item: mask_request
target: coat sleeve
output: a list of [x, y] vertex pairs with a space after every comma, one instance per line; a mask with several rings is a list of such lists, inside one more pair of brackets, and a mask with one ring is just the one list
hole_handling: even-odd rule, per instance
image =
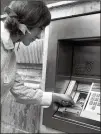
[[12, 87], [11, 92], [16, 99], [16, 101], [22, 104], [30, 104], [39, 105], [43, 106], [48, 107], [51, 105], [52, 99], [52, 93], [50, 92], [44, 92], [40, 89], [35, 89], [24, 86], [24, 84], [23, 80], [22, 80], [20, 75], [17, 73], [16, 72], [16, 76], [13, 88]]

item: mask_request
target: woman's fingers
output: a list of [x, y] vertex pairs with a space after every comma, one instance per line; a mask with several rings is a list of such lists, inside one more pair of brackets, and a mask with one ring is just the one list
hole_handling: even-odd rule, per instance
[[53, 93], [53, 96], [52, 101], [58, 103], [63, 106], [73, 106], [74, 104], [74, 102], [71, 96], [69, 95], [63, 94]]
[[68, 95], [67, 97], [69, 98], [69, 104], [70, 102], [73, 106], [75, 104], [71, 96]]
[[61, 104], [64, 106], [69, 106], [74, 105], [74, 102], [71, 96], [69, 95], [61, 94]]

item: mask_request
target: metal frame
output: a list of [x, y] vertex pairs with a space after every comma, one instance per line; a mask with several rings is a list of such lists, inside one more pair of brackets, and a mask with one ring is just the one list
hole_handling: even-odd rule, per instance
[[[67, 132], [66, 127], [67, 129], [67, 123], [65, 122], [68, 122], [68, 128], [71, 128], [71, 123], [72, 123], [72, 127], [73, 127], [72, 131], [73, 133], [77, 132], [77, 133], [81, 132], [94, 133], [99, 132], [99, 130], [97, 128], [93, 127], [92, 126], [90, 130], [89, 128], [89, 124], [86, 128], [86, 126], [79, 125], [81, 124], [76, 124], [74, 123], [69, 121], [69, 123], [66, 119], [66, 121], [61, 118], [62, 119], [56, 117], [55, 115], [53, 118], [54, 113], [58, 112], [57, 111], [57, 108], [53, 103], [50, 107], [50, 108], [44, 110], [43, 115], [43, 124], [49, 127], [51, 127], [58, 130]], [[50, 82], [49, 84], [49, 82], [51, 79], [48, 72], [50, 72], [50, 69], [51, 68], [51, 69], [54, 68], [55, 65], [54, 64], [56, 60], [57, 59], [53, 59], [57, 57], [53, 57], [51, 54], [51, 57], [49, 57], [50, 51], [49, 49], [51, 48], [48, 48], [48, 58], [47, 63], [48, 66], [48, 63], [51, 64], [52, 64], [51, 67], [49, 68], [48, 69], [49, 65], [48, 67], [47, 65], [46, 73], [46, 81], [47, 79], [45, 86], [46, 84], [46, 91], [54, 91], [54, 84], [52, 87]], [[57, 20], [70, 18], [74, 17], [78, 17], [83, 16], [97, 14], [101, 12], [99, 11], [96, 12], [88, 13], [77, 15], [66, 17], [55, 19], [51, 21], [53, 21]], [[53, 74], [53, 78], [51, 74], [51, 76], [53, 80], [52, 81], [56, 80], [55, 79]], [[57, 45], [55, 49], [54, 47], [54, 51], [58, 50], [57, 49]], [[68, 130], [68, 132], [71, 132], [71, 130]], [[53, 43], [53, 41], [50, 42]], [[52, 60], [54, 61], [49, 61]], [[54, 71], [56, 70], [52, 70]], [[53, 72], [55, 73], [57, 72]], [[48, 81], [48, 85], [47, 83]]]

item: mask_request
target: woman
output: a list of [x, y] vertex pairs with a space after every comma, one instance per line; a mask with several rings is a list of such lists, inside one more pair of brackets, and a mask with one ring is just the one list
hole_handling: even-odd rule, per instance
[[24, 104], [31, 104], [45, 106], [50, 106], [52, 102], [53, 103], [56, 102], [61, 104], [61, 102], [65, 102], [61, 105], [65, 106], [69, 104], [68, 103], [72, 104], [74, 103], [71, 97], [67, 95], [63, 94], [54, 93], [48, 92], [44, 92], [40, 89], [36, 89], [26, 87], [20, 77], [16, 72], [16, 59], [14, 51], [15, 43], [22, 41], [25, 46], [27, 46], [33, 41], [37, 38], [40, 38], [40, 35], [43, 29], [50, 23], [51, 17], [50, 13], [48, 9], [42, 1], [14, 1], [10, 3], [9, 7], [5, 7], [5, 13], [1, 18], [1, 99], [2, 103], [6, 96], [9, 90], [10, 91], [11, 91], [17, 102]]

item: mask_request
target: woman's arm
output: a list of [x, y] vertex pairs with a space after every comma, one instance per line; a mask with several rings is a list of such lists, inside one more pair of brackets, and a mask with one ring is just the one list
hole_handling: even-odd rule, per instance
[[22, 80], [20, 75], [17, 73], [16, 72], [16, 76], [13, 88], [11, 89], [11, 93], [13, 94], [16, 99], [16, 101], [22, 104], [31, 104], [45, 106], [50, 106], [50, 105], [52, 101], [52, 93], [50, 92], [44, 92], [40, 89], [35, 89], [24, 86], [24, 84], [23, 80]]
[[[68, 101], [70, 105], [73, 105], [74, 103], [71, 97], [71, 96], [63, 94], [49, 92], [45, 92], [40, 89], [37, 89], [29, 88], [25, 86], [24, 87], [24, 83], [23, 81], [18, 73], [16, 73], [16, 76], [13, 88], [11, 89], [11, 93], [13, 94], [16, 99], [16, 101], [22, 104], [31, 104], [44, 106], [49, 107], [51, 104], [52, 103], [56, 102], [64, 106], [67, 106], [68, 105]], [[65, 103], [62, 103], [63, 102]]]

